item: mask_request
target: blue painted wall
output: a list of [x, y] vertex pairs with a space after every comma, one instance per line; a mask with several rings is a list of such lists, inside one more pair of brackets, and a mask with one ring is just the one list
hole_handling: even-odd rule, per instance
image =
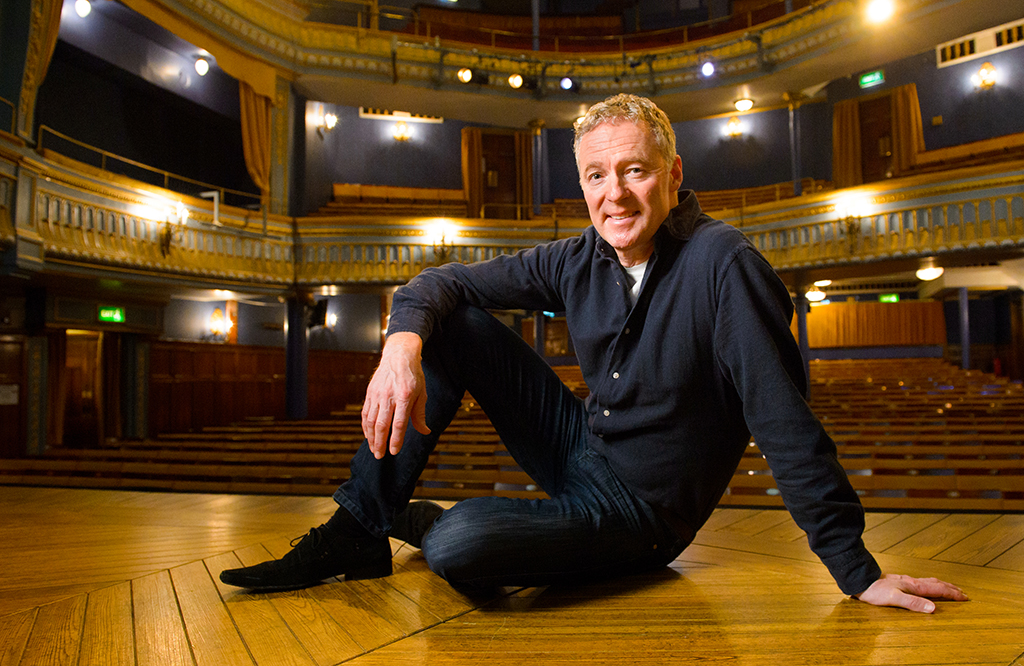
[[[723, 134], [729, 117], [672, 123], [677, 136], [677, 150], [681, 157], [684, 177], [683, 188], [698, 190], [717, 190], [768, 185], [792, 180], [789, 135], [789, 112], [787, 108], [738, 115], [745, 128], [743, 137], [732, 138]], [[798, 112], [801, 143], [801, 176], [827, 180], [831, 179], [831, 108], [823, 102], [804, 105]], [[572, 147], [572, 129], [551, 129], [549, 135], [549, 156], [553, 198], [582, 198]]]
[[[376, 294], [341, 294], [325, 298], [329, 301], [328, 316], [337, 314], [337, 323], [333, 328], [317, 327], [309, 329], [309, 349], [373, 352], [380, 352], [380, 296]], [[286, 339], [282, 326], [286, 318], [285, 305], [278, 303], [261, 304], [242, 302], [238, 303], [238, 345], [285, 347]], [[197, 301], [172, 299], [165, 308], [163, 339], [194, 341], [210, 340], [208, 324], [211, 315], [216, 307], [225, 312], [226, 301]], [[326, 297], [316, 297], [320, 301]]]
[[[468, 123], [446, 119], [441, 124], [408, 123], [412, 136], [408, 142], [395, 141], [392, 135], [394, 122], [360, 118], [358, 108], [327, 104], [296, 98], [295, 144], [297, 169], [292, 191], [297, 195], [292, 202], [293, 215], [303, 215], [318, 209], [331, 199], [333, 183], [354, 183], [406, 187], [462, 189], [461, 131]], [[337, 127], [321, 136], [306, 119], [313, 116], [321, 105], [326, 113], [335, 113], [338, 118]]]
[[[861, 90], [856, 77], [837, 80], [826, 86], [829, 103], [866, 96], [910, 83], [916, 83], [921, 107], [926, 149], [932, 150], [1024, 131], [1024, 48], [1016, 48], [939, 69], [932, 50], [884, 65], [885, 84]], [[999, 74], [999, 84], [988, 90], [976, 90], [970, 78], [987, 61], [993, 64]], [[942, 125], [932, 125], [932, 118], [942, 116]]]

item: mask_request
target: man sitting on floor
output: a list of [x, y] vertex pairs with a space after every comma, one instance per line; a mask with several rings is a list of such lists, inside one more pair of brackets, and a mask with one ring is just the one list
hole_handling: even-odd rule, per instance
[[[933, 612], [932, 598], [966, 599], [958, 587], [936, 580], [883, 574], [863, 543], [864, 511], [837, 458], [835, 446], [805, 401], [806, 381], [801, 357], [789, 327], [794, 308], [786, 287], [740, 231], [702, 213], [693, 192], [679, 193], [683, 172], [668, 117], [648, 99], [620, 94], [592, 107], [576, 127], [574, 146], [580, 180], [593, 225], [580, 235], [473, 265], [451, 264], [425, 271], [397, 291], [381, 362], [370, 382], [361, 416], [366, 441], [352, 461], [351, 478], [333, 495], [340, 508], [325, 525], [312, 529], [283, 559], [221, 573], [224, 583], [260, 590], [297, 589], [340, 574], [349, 579], [386, 576], [392, 571], [388, 535], [420, 547], [432, 571], [465, 590], [507, 585], [535, 586], [642, 572], [668, 565], [681, 553], [714, 510], [753, 435], [767, 460], [786, 505], [843, 592], [869, 603]], [[430, 502], [409, 503], [417, 481], [439, 437], [452, 420], [467, 390], [486, 412], [509, 452], [551, 499], [531, 500], [490, 497], [463, 500], [447, 511]], [[584, 402], [572, 394], [540, 356], [484, 308], [564, 311], [590, 395]]]

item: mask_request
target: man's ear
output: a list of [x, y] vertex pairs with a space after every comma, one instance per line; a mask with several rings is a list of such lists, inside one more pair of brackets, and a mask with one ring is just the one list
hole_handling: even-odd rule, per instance
[[683, 177], [681, 161], [681, 156], [676, 155], [671, 167], [670, 174], [672, 190], [678, 190], [681, 186], [683, 181]]

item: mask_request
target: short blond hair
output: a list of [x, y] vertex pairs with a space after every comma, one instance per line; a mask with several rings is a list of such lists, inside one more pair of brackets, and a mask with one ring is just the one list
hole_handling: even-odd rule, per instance
[[608, 98], [590, 107], [585, 115], [574, 124], [574, 132], [573, 151], [578, 163], [578, 153], [580, 142], [585, 135], [604, 123], [614, 123], [624, 120], [632, 122], [641, 127], [645, 127], [652, 132], [657, 147], [666, 164], [671, 165], [676, 157], [676, 138], [667, 115], [650, 99], [635, 95], [623, 93]]

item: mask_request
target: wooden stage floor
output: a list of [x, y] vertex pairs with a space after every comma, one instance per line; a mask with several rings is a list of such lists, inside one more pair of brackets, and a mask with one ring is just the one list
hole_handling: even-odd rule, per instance
[[286, 552], [289, 540], [326, 519], [335, 507], [329, 498], [154, 493], [0, 486], [0, 666], [70, 665], [204, 666], [472, 664], [670, 664], [720, 662], [735, 664], [961, 664], [1024, 665], [1024, 514], [870, 513], [865, 539], [885, 569], [918, 576], [937, 576], [961, 585], [972, 601], [939, 603], [934, 616], [871, 607], [842, 596], [784, 510], [720, 509], [673, 566], [656, 574], [576, 587], [510, 588], [485, 598], [465, 598], [428, 571], [418, 550], [396, 543], [395, 574], [382, 580], [334, 581], [304, 591], [256, 595], [220, 585], [217, 575], [222, 568], [254, 563]]

